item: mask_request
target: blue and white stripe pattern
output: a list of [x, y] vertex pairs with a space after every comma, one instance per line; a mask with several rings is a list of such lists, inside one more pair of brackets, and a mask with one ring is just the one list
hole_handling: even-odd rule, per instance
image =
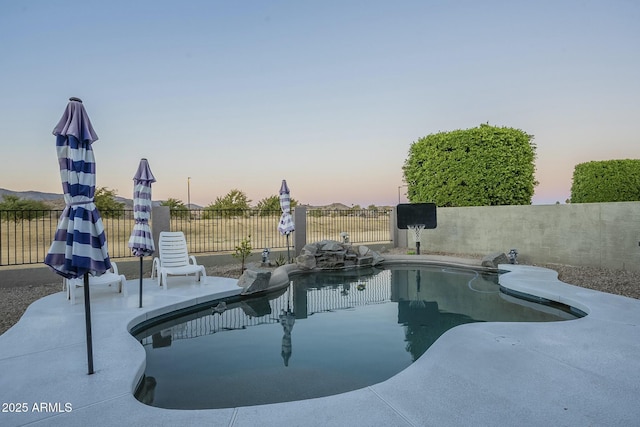
[[141, 159], [138, 169], [134, 177], [134, 216], [135, 224], [128, 244], [131, 249], [134, 256], [141, 257], [153, 255], [155, 249], [154, 243], [149, 224], [152, 209], [151, 190], [151, 184], [156, 181], [150, 169], [147, 159]]
[[100, 215], [94, 203], [95, 187], [95, 159], [91, 144], [98, 139], [94, 131], [88, 116], [81, 101], [72, 97], [63, 116], [52, 133], [56, 136], [56, 144], [62, 184], [66, 206], [59, 220], [55, 236], [44, 262], [58, 274], [69, 279], [80, 277], [87, 273], [98, 276], [111, 268], [104, 228]]
[[290, 212], [290, 192], [285, 179], [283, 180], [279, 194], [280, 202], [282, 213], [279, 223], [278, 227], [278, 231], [283, 235], [287, 235], [295, 230], [293, 219]]

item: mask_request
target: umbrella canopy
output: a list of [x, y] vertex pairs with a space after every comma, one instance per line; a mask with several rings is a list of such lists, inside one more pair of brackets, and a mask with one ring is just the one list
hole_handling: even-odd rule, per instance
[[66, 206], [61, 215], [53, 242], [44, 261], [58, 274], [69, 279], [81, 277], [87, 273], [98, 277], [111, 268], [104, 228], [100, 214], [94, 203], [95, 187], [95, 159], [91, 144], [98, 139], [81, 100], [71, 97], [65, 112], [53, 131], [56, 138], [57, 153], [64, 196]]
[[283, 235], [288, 235], [295, 230], [293, 219], [291, 215], [290, 206], [290, 192], [285, 179], [282, 182], [279, 194], [280, 201], [280, 205], [282, 212], [278, 227], [278, 231]]
[[149, 224], [152, 209], [151, 190], [151, 184], [156, 181], [152, 173], [147, 160], [143, 158], [140, 162], [138, 169], [134, 177], [134, 218], [135, 224], [128, 244], [132, 251], [133, 255], [140, 258], [139, 297], [139, 307], [142, 307], [143, 273], [143, 257], [152, 255], [155, 251], [155, 247]]
[[151, 184], [156, 181], [152, 173], [147, 160], [142, 158], [137, 171], [133, 178], [134, 182], [134, 205], [133, 207], [135, 224], [128, 243], [133, 255], [139, 257], [149, 256], [154, 253], [155, 247], [149, 224], [152, 209], [151, 190]]

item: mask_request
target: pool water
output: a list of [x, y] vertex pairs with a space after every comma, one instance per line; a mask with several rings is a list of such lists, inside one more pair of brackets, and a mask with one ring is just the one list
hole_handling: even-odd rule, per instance
[[418, 358], [447, 330], [465, 323], [492, 321], [527, 321], [540, 322], [576, 319], [576, 314], [514, 298], [501, 293], [497, 274], [450, 268], [396, 266], [382, 270], [357, 270], [335, 273], [319, 273], [295, 276], [289, 288], [261, 298], [228, 300], [155, 324], [136, 334], [146, 350], [147, 361], [145, 375], [136, 393], [136, 399], [153, 406], [180, 409], [227, 408], [307, 399], [347, 392], [384, 381], [407, 367]]

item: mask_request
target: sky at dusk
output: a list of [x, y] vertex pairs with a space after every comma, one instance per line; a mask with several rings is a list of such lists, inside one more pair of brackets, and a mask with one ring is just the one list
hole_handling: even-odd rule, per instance
[[194, 203], [205, 206], [232, 189], [242, 189], [254, 203], [278, 192], [282, 178], [287, 180], [293, 198], [304, 204], [391, 205], [406, 201], [401, 170], [412, 142], [432, 133], [471, 128], [483, 123], [520, 129], [535, 136], [537, 151], [535, 204], [563, 203], [569, 196], [574, 165], [593, 160], [640, 158], [640, 2], [635, 0], [369, 1], [257, 1], [63, 1], [3, 0], [0, 4], [0, 125], [3, 148], [0, 188], [61, 193], [53, 130], [71, 96], [82, 98], [99, 139], [94, 145], [98, 186], [116, 190], [118, 195], [132, 199], [134, 177], [140, 158], [147, 158], [157, 181], [153, 186], [153, 200], [174, 198]]

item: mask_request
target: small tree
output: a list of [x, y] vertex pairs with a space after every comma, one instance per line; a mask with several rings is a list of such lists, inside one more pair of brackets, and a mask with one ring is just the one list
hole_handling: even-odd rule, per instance
[[251, 244], [250, 235], [241, 241], [240, 245], [235, 247], [235, 252], [231, 255], [235, 258], [241, 260], [241, 272], [244, 272], [245, 268], [245, 262], [247, 258], [251, 255], [252, 248]]
[[[260, 200], [255, 207], [258, 209], [260, 216], [265, 216], [275, 214], [273, 213], [281, 210], [280, 203], [280, 199], [278, 195], [274, 195]], [[290, 199], [290, 205], [293, 209], [293, 207], [297, 206], [297, 201], [294, 199]]]
[[213, 216], [212, 211], [221, 211], [224, 216], [239, 216], [249, 209], [249, 203], [251, 202], [245, 193], [237, 189], [233, 189], [223, 197], [217, 197], [215, 201], [203, 209], [205, 210], [203, 217], [206, 218]]
[[188, 208], [184, 204], [181, 200], [172, 198], [170, 198], [165, 201], [161, 201], [161, 206], [168, 206], [170, 210], [170, 216], [174, 218], [188, 218], [190, 212]]
[[0, 211], [12, 211], [2, 215], [2, 219], [14, 221], [29, 220], [45, 216], [45, 212], [50, 209], [48, 205], [41, 201], [22, 199], [20, 197], [13, 195], [4, 195], [3, 200], [0, 204]]
[[100, 187], [95, 190], [94, 201], [96, 207], [102, 216], [113, 218], [119, 218], [124, 215], [124, 211], [123, 211], [125, 204], [115, 200], [117, 190], [111, 190], [106, 187]]

